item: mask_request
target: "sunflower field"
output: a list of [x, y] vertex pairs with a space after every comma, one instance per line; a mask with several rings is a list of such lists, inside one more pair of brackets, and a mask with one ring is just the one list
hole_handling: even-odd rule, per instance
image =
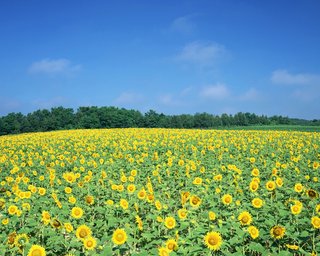
[[88, 255], [162, 255], [317, 255], [320, 251], [320, 203], [319, 199], [320, 185], [319, 179], [320, 167], [320, 133], [277, 131], [138, 129], [76, 130], [25, 134], [0, 137], [0, 255], [42, 256], [47, 255], [71, 256]]

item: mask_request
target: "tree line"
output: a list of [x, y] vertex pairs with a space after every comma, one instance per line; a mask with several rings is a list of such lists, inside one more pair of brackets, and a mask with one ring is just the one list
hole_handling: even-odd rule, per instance
[[44, 109], [35, 111], [26, 115], [20, 113], [9, 113], [8, 115], [0, 117], [0, 135], [15, 134], [29, 132], [37, 132], [57, 130], [78, 129], [103, 128], [124, 128], [133, 127], [156, 128], [187, 128], [185, 129], [198, 128], [203, 129], [236, 126], [263, 125], [296, 124], [303, 125], [320, 125], [320, 120], [311, 120], [296, 119], [280, 116], [274, 116], [268, 117], [265, 115], [257, 115], [253, 113], [245, 113], [239, 112], [233, 115], [227, 114], [215, 115], [204, 112], [204, 113], [172, 115], [167, 115], [151, 110], [143, 114], [140, 111], [114, 107], [98, 107], [94, 106], [88, 107], [79, 107], [76, 112], [71, 108], [65, 108], [61, 106], [55, 107], [50, 110]]

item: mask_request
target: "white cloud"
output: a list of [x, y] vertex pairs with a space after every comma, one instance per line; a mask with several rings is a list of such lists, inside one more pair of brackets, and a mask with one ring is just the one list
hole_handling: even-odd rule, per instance
[[183, 34], [192, 34], [195, 28], [195, 24], [191, 21], [191, 16], [181, 16], [183, 17], [179, 17], [174, 20], [171, 25], [171, 30], [176, 31]]
[[41, 74], [39, 73], [46, 74], [52, 74], [71, 73], [77, 71], [82, 67], [79, 65], [74, 65], [67, 59], [42, 59], [44, 60], [37, 61], [31, 64], [31, 65], [28, 70], [30, 74]]
[[243, 101], [251, 101], [258, 100], [260, 97], [260, 95], [258, 91], [254, 88], [250, 88], [250, 89], [246, 91], [246, 92], [239, 96], [239, 99]]
[[123, 92], [114, 100], [114, 103], [119, 104], [132, 104], [141, 102], [143, 99], [143, 95], [137, 93]]
[[204, 87], [200, 92], [200, 96], [203, 98], [210, 99], [223, 99], [227, 98], [230, 94], [229, 90], [226, 85], [219, 83], [218, 84]]
[[226, 55], [226, 51], [224, 46], [213, 42], [206, 43], [198, 41], [196, 41], [186, 45], [182, 50], [176, 57], [175, 59], [178, 61], [193, 64], [204, 66], [210, 66], [222, 58], [222, 57]]
[[275, 70], [272, 74], [271, 81], [276, 84], [293, 85], [310, 85], [319, 84], [320, 86], [320, 75], [311, 74], [305, 73], [292, 74], [290, 73], [286, 70]]

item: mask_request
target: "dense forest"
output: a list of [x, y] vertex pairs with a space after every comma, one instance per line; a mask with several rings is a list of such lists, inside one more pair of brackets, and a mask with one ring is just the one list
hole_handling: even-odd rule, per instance
[[49, 110], [45, 109], [35, 111], [26, 115], [19, 113], [9, 113], [8, 115], [0, 117], [0, 135], [24, 133], [27, 132], [34, 132], [58, 130], [88, 128], [116, 128], [139, 127], [146, 127], [151, 128], [155, 127], [162, 128], [214, 128], [236, 126], [265, 125], [279, 125], [283, 124], [290, 125], [320, 125], [320, 120], [309, 120], [297, 119], [280, 116], [274, 116], [268, 117], [264, 115], [258, 115], [251, 113], [244, 113], [240, 112], [233, 115], [224, 114], [220, 115], [215, 115], [207, 113], [186, 114], [176, 115], [167, 115], [150, 110], [144, 114], [136, 110], [128, 110], [123, 108], [111, 107], [99, 107], [94, 106], [90, 107], [80, 107], [75, 112], [72, 108], [56, 107]]

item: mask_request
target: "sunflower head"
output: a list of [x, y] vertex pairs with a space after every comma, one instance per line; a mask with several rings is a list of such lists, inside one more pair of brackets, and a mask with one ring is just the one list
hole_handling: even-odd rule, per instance
[[283, 238], [283, 237], [285, 234], [286, 229], [283, 227], [279, 225], [275, 225], [277, 226], [272, 227], [270, 231], [270, 235], [274, 238], [276, 239], [280, 239]]
[[81, 240], [84, 240], [85, 238], [90, 237], [92, 232], [90, 228], [88, 226], [84, 225], [81, 225], [77, 228], [76, 233], [76, 237]]
[[205, 235], [204, 240], [205, 245], [211, 250], [215, 251], [219, 250], [222, 244], [222, 240], [223, 241], [221, 236], [220, 233], [216, 232], [210, 232]]
[[317, 198], [318, 197], [318, 193], [314, 190], [313, 189], [309, 189], [308, 191], [307, 189], [307, 195], [312, 199]]
[[116, 229], [113, 234], [112, 239], [113, 243], [117, 245], [121, 245], [125, 243], [127, 239], [127, 235], [124, 229]]
[[178, 245], [175, 239], [170, 239], [166, 241], [166, 247], [170, 252], [178, 249]]
[[175, 218], [171, 217], [166, 217], [164, 221], [165, 226], [169, 229], [173, 229], [176, 225], [176, 221]]
[[71, 216], [76, 219], [80, 219], [83, 215], [83, 211], [82, 208], [78, 207], [73, 207], [71, 211]]
[[190, 205], [193, 207], [198, 207], [201, 203], [201, 199], [197, 196], [194, 195], [190, 197]]
[[46, 253], [45, 248], [39, 245], [32, 245], [28, 252], [27, 256], [46, 256]]
[[228, 205], [232, 203], [232, 196], [230, 194], [226, 194], [221, 198], [223, 199], [221, 199], [223, 204]]
[[263, 200], [259, 198], [254, 198], [252, 201], [252, 206], [255, 208], [261, 208], [263, 205]]
[[252, 221], [252, 217], [250, 213], [246, 211], [243, 212], [242, 211], [238, 217], [238, 219], [242, 225], [250, 225], [250, 224]]
[[250, 233], [251, 238], [256, 239], [259, 235], [259, 230], [254, 226], [249, 226], [248, 229], [249, 235]]
[[311, 220], [311, 225], [312, 223], [313, 228], [318, 229], [320, 229], [320, 218], [316, 216], [313, 216]]
[[93, 250], [96, 246], [97, 244], [96, 239], [90, 236], [88, 237], [83, 240], [83, 244], [85, 248], [85, 249], [89, 250]]

